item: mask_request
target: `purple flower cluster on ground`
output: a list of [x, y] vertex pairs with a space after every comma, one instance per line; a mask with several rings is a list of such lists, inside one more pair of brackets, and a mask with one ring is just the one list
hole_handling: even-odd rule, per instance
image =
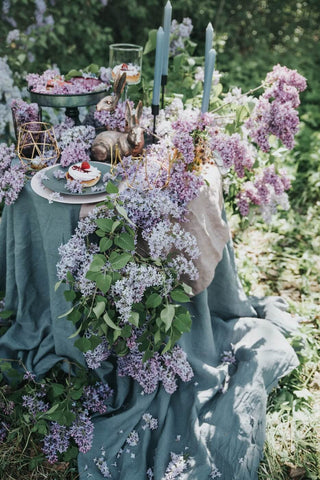
[[48, 434], [44, 437], [43, 450], [47, 458], [49, 463], [54, 463], [58, 461], [58, 454], [67, 451], [71, 444], [71, 439], [75, 442], [80, 452], [85, 453], [91, 449], [93, 439], [94, 427], [91, 417], [91, 413], [105, 413], [107, 410], [106, 402], [109, 401], [114, 391], [108, 385], [101, 382], [96, 382], [95, 386], [85, 386], [80, 401], [81, 406], [74, 412], [76, 416], [70, 427], [55, 422], [51, 422]]
[[280, 139], [285, 146], [289, 149], [294, 148], [294, 137], [298, 131], [299, 122], [298, 113], [296, 109], [300, 105], [299, 93], [306, 90], [306, 79], [295, 71], [276, 64], [271, 72], [267, 74], [265, 81], [266, 89], [264, 93], [260, 96], [252, 114], [246, 123], [250, 136], [264, 152], [269, 152], [270, 148], [269, 137], [273, 135]]

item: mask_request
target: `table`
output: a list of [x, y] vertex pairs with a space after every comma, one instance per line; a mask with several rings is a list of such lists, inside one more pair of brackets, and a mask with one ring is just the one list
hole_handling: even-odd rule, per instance
[[[114, 400], [109, 413], [94, 417], [95, 431], [93, 447], [87, 454], [80, 454], [78, 463], [81, 480], [106, 478], [98, 469], [95, 461], [103, 451], [113, 479], [122, 480], [142, 480], [148, 478], [147, 473], [151, 467], [155, 480], [174, 478], [165, 475], [171, 460], [188, 456], [188, 464], [179, 478], [191, 480], [214, 478], [241, 480], [255, 479], [263, 451], [267, 395], [280, 378], [297, 366], [298, 359], [284, 336], [296, 327], [296, 322], [285, 311], [285, 305], [280, 298], [247, 298], [237, 276], [232, 242], [222, 238], [220, 252], [208, 278], [188, 304], [193, 320], [191, 332], [184, 334], [179, 343], [187, 354], [195, 376], [189, 383], [181, 383], [177, 391], [170, 395], [161, 387], [149, 395], [142, 395], [141, 387], [131, 379], [117, 376], [111, 363], [106, 361], [98, 373], [101, 378], [111, 383], [115, 390]], [[61, 359], [67, 358], [84, 364], [82, 355], [68, 338], [73, 332], [73, 324], [58, 317], [69, 309], [62, 290], [54, 291], [59, 245], [67, 241], [75, 230], [82, 206], [51, 203], [33, 192], [28, 183], [15, 204], [4, 209], [0, 227], [0, 289], [6, 291], [6, 307], [16, 311], [16, 320], [0, 341], [0, 358], [21, 358], [29, 371], [42, 375]], [[158, 419], [159, 427], [153, 431], [142, 428], [142, 416], [146, 412]], [[125, 440], [134, 429], [139, 434], [139, 444], [130, 448]], [[222, 202], [217, 204], [218, 220], [226, 225]], [[221, 361], [225, 352], [234, 354], [235, 363]], [[204, 258], [204, 265], [214, 262], [208, 253]], [[215, 235], [213, 229], [208, 235]]]

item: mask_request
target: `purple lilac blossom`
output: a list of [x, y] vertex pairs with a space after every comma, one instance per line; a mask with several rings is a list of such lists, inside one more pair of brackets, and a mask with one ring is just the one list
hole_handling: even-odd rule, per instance
[[67, 451], [69, 447], [70, 438], [70, 434], [66, 426], [61, 425], [56, 422], [51, 422], [49, 432], [44, 438], [42, 450], [44, 452], [48, 462], [52, 464], [58, 461], [58, 453], [63, 453]]
[[216, 479], [221, 477], [222, 475], [220, 471], [218, 469], [215, 464], [212, 464], [211, 467], [210, 479]]
[[84, 355], [88, 368], [92, 369], [96, 369], [100, 367], [103, 361], [107, 360], [109, 357], [111, 353], [109, 349], [108, 343], [105, 337], [102, 337], [102, 340], [100, 344], [92, 350], [90, 350], [84, 353]]
[[118, 372], [119, 376], [130, 376], [140, 384], [147, 395], [154, 392], [161, 381], [167, 393], [171, 394], [177, 389], [176, 376], [178, 376], [184, 381], [189, 381], [193, 376], [193, 372], [191, 367], [187, 360], [185, 352], [179, 346], [175, 346], [172, 352], [161, 355], [157, 353], [150, 359], [146, 362], [142, 361], [142, 354], [137, 348], [133, 349], [130, 353], [123, 357], [118, 357]]
[[90, 418], [87, 410], [77, 413], [76, 419], [71, 426], [69, 430], [71, 436], [74, 440], [78, 447], [81, 453], [86, 453], [90, 450], [92, 445], [93, 437], [94, 426]]
[[162, 287], [165, 281], [164, 274], [159, 267], [157, 268], [151, 265], [139, 265], [130, 261], [123, 270], [123, 278], [115, 283], [111, 288], [111, 293], [113, 297], [116, 308], [120, 317], [124, 323], [128, 322], [132, 309], [133, 304], [138, 303], [142, 300], [144, 294], [147, 289], [152, 286], [157, 286]]
[[23, 187], [25, 182], [25, 167], [20, 163], [16, 165], [11, 166], [11, 161], [15, 158], [16, 154], [15, 155], [14, 144], [9, 147], [6, 144], [2, 143], [0, 145], [0, 203], [3, 199], [6, 205], [10, 205], [14, 203]]
[[144, 422], [143, 426], [142, 424], [142, 429], [145, 430], [147, 429], [154, 430], [158, 428], [158, 420], [155, 418], [149, 413], [145, 413], [142, 417], [142, 419]]
[[112, 476], [109, 469], [106, 460], [102, 457], [97, 458], [94, 459], [94, 462], [101, 474], [102, 474], [103, 478], [112, 478]]
[[265, 152], [269, 152], [270, 149], [269, 136], [273, 135], [280, 139], [283, 144], [290, 150], [294, 147], [294, 137], [298, 131], [299, 125], [298, 113], [296, 109], [300, 103], [299, 93], [306, 89], [307, 84], [305, 78], [293, 70], [277, 65], [267, 75], [264, 83], [266, 86], [265, 92], [260, 96], [251, 115], [245, 124], [253, 141]]
[[180, 24], [174, 19], [172, 20], [170, 32], [172, 40], [171, 39], [169, 50], [171, 55], [176, 55], [179, 51], [183, 51], [185, 47], [185, 41], [189, 38], [193, 28], [192, 22], [190, 18], [186, 17]]
[[95, 386], [85, 386], [83, 390], [82, 401], [84, 408], [94, 413], [98, 413], [102, 414], [106, 413], [107, 409], [106, 403], [110, 398], [113, 394], [113, 390], [108, 385], [101, 382], [96, 382]]
[[134, 429], [128, 436], [126, 440], [129, 446], [133, 447], [138, 445], [139, 441], [139, 436], [138, 434]]
[[169, 463], [165, 473], [164, 480], [172, 480], [180, 478], [180, 476], [188, 467], [188, 460], [186, 460], [183, 454], [177, 454], [171, 451], [170, 456], [171, 456], [171, 460]]
[[48, 411], [49, 407], [49, 404], [45, 402], [42, 398], [45, 396], [45, 392], [37, 392], [32, 395], [25, 395], [22, 397], [23, 401], [22, 405], [26, 408], [33, 418], [35, 418], [38, 413]]
[[[126, 120], [125, 116], [126, 106], [126, 102], [119, 101], [115, 108], [114, 112], [110, 112], [105, 110], [97, 111], [94, 112], [94, 119], [96, 122], [97, 126], [102, 126], [106, 128], [106, 130], [116, 130], [122, 132], [126, 132]], [[135, 107], [134, 106], [133, 102], [129, 101], [131, 108]]]

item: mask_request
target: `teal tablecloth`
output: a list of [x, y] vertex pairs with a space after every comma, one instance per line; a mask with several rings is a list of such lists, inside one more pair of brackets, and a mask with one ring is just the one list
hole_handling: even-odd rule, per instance
[[[257, 478], [257, 469], [263, 452], [267, 394], [280, 378], [292, 370], [298, 363], [296, 356], [283, 334], [296, 328], [296, 322], [286, 313], [281, 299], [247, 299], [236, 274], [232, 244], [225, 246], [223, 258], [218, 265], [213, 282], [207, 289], [194, 297], [189, 305], [193, 318], [192, 331], [183, 336], [180, 343], [187, 354], [195, 375], [189, 383], [181, 383], [177, 391], [171, 396], [161, 387], [151, 395], [142, 395], [140, 386], [132, 380], [118, 377], [108, 360], [98, 374], [115, 388], [114, 400], [109, 413], [95, 418], [95, 431], [93, 447], [88, 454], [79, 456], [80, 480], [110, 478], [118, 480], [169, 480], [173, 478], [196, 480], [219, 478], [223, 480], [248, 480]], [[67, 241], [76, 227], [80, 207], [49, 202], [33, 193], [28, 184], [15, 204], [5, 208], [0, 226], [0, 289], [6, 290], [6, 307], [17, 311], [16, 321], [0, 340], [0, 357], [21, 358], [28, 369], [41, 375], [62, 358], [75, 359], [83, 363], [82, 355], [68, 338], [73, 324], [57, 317], [68, 309], [61, 289], [54, 291], [59, 245]], [[188, 457], [189, 467], [175, 477], [165, 473], [173, 452]], [[156, 430], [144, 429], [142, 416], [146, 412], [158, 419], [159, 426]], [[100, 457], [106, 461], [112, 476], [100, 473], [95, 464]], [[234, 351], [236, 364], [222, 363], [222, 356], [225, 351]], [[130, 446], [125, 440], [134, 429], [140, 437], [137, 446]]]

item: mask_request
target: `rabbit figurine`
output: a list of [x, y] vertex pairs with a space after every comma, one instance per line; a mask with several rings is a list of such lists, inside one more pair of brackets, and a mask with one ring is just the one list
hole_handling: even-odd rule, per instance
[[113, 90], [114, 88], [114, 95], [109, 95], [100, 100], [96, 107], [96, 110], [99, 111], [105, 110], [110, 112], [114, 112], [122, 93], [126, 83], [126, 72], [121, 73], [123, 74], [118, 74], [115, 80], [114, 81]]
[[131, 155], [136, 156], [142, 152], [144, 145], [144, 129], [138, 125], [142, 114], [142, 102], [140, 100], [137, 106], [135, 115], [133, 114], [129, 103], [127, 100], [125, 115], [127, 126], [127, 132], [109, 131], [104, 131], [97, 135], [92, 144], [91, 151], [92, 157], [97, 161], [113, 162], [118, 151], [120, 157]]

